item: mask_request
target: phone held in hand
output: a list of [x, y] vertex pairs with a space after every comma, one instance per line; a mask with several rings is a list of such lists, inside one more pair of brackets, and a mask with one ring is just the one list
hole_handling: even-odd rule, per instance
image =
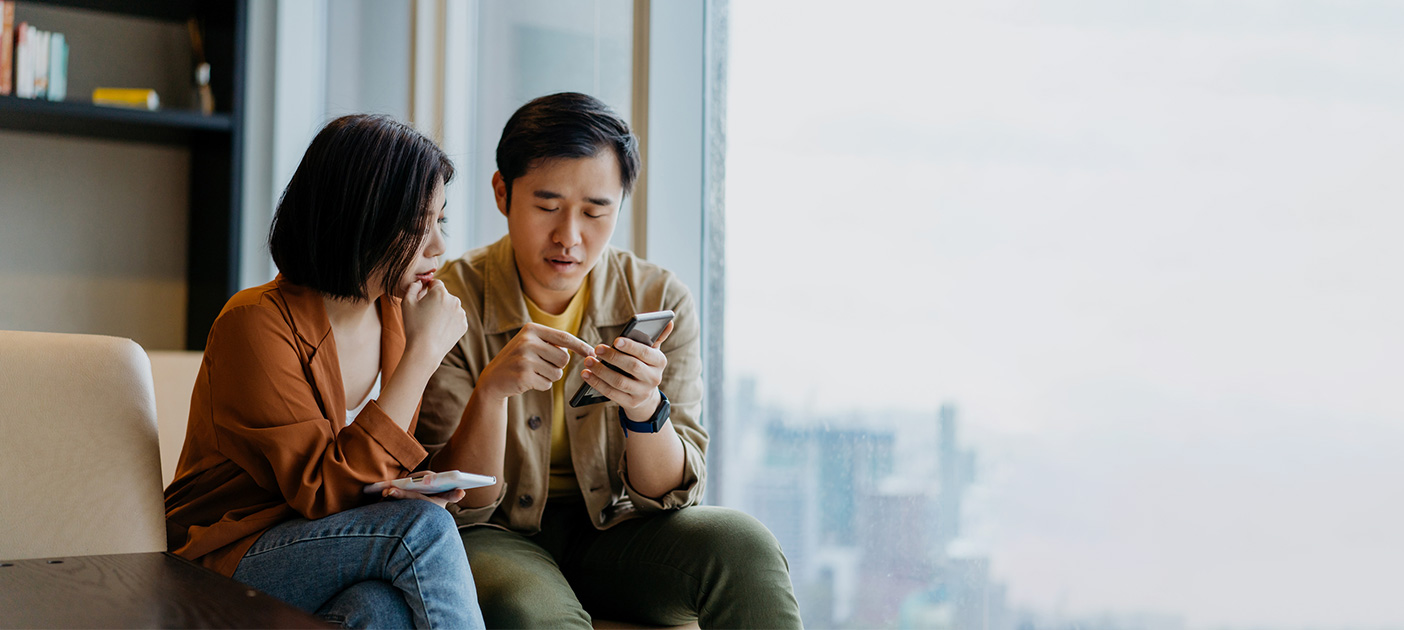
[[431, 475], [426, 472], [417, 473], [409, 477], [370, 484], [363, 489], [368, 494], [379, 493], [391, 487], [423, 494], [436, 494], [457, 489], [468, 489], [493, 485], [497, 482], [496, 477], [455, 471], [436, 472]]
[[[620, 336], [628, 338], [651, 347], [676, 315], [670, 310], [654, 312], [636, 314], [626, 325]], [[604, 402], [609, 400], [587, 383], [582, 383], [569, 402], [571, 407], [580, 407]], [[608, 368], [631, 377], [628, 373], [608, 363], [602, 362]]]

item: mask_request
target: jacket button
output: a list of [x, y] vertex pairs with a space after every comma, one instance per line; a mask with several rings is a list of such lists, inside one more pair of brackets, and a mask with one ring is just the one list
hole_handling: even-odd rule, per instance
[[527, 423], [530, 429], [535, 430], [541, 426], [542, 422], [541, 418], [538, 416], [532, 416]]
[[533, 497], [530, 495], [520, 495], [518, 502], [521, 507], [524, 508], [530, 507], [533, 503]]

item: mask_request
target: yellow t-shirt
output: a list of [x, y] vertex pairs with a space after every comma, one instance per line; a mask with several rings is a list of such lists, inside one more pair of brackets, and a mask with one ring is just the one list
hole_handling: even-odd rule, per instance
[[[580, 496], [579, 488], [572, 464], [569, 439], [565, 423], [565, 403], [564, 396], [565, 376], [552, 385], [552, 404], [549, 497]], [[550, 314], [540, 308], [528, 297], [524, 296], [529, 314], [533, 322], [577, 336], [589, 294], [589, 276], [562, 313], [557, 315]]]

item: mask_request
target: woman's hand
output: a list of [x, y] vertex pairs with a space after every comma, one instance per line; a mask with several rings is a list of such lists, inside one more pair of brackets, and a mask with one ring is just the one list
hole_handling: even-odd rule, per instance
[[402, 302], [402, 309], [406, 340], [406, 353], [421, 353], [436, 365], [467, 331], [466, 315], [458, 298], [450, 294], [440, 279], [425, 283], [418, 283], [407, 292]]
[[388, 488], [382, 492], [382, 498], [395, 499], [410, 499], [425, 500], [445, 508], [450, 503], [456, 503], [464, 498], [465, 494], [464, 489], [456, 489], [440, 493], [427, 495], [397, 488]]

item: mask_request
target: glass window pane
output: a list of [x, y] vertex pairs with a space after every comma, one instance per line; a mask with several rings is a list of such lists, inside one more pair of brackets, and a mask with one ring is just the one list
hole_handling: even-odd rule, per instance
[[[577, 91], [600, 98], [627, 120], [631, 116], [633, 12], [633, 0], [526, 0], [477, 3], [477, 72], [471, 116], [475, 119], [472, 162], [472, 226], [470, 238], [472, 248], [492, 243], [506, 233], [506, 221], [496, 210], [489, 182], [495, 167], [495, 151], [503, 126], [514, 111], [533, 98], [562, 91]], [[630, 248], [632, 231], [631, 211], [620, 214], [613, 241], [616, 246]]]
[[726, 358], [729, 386], [723, 500], [764, 520], [784, 545], [808, 627], [1056, 628], [1404, 627], [1397, 567], [1403, 565], [1404, 400], [1397, 394], [1404, 351], [1404, 247], [1404, 10], [1367, 2], [1068, 2], [796, 4], [749, 0], [731, 3], [728, 101]]

